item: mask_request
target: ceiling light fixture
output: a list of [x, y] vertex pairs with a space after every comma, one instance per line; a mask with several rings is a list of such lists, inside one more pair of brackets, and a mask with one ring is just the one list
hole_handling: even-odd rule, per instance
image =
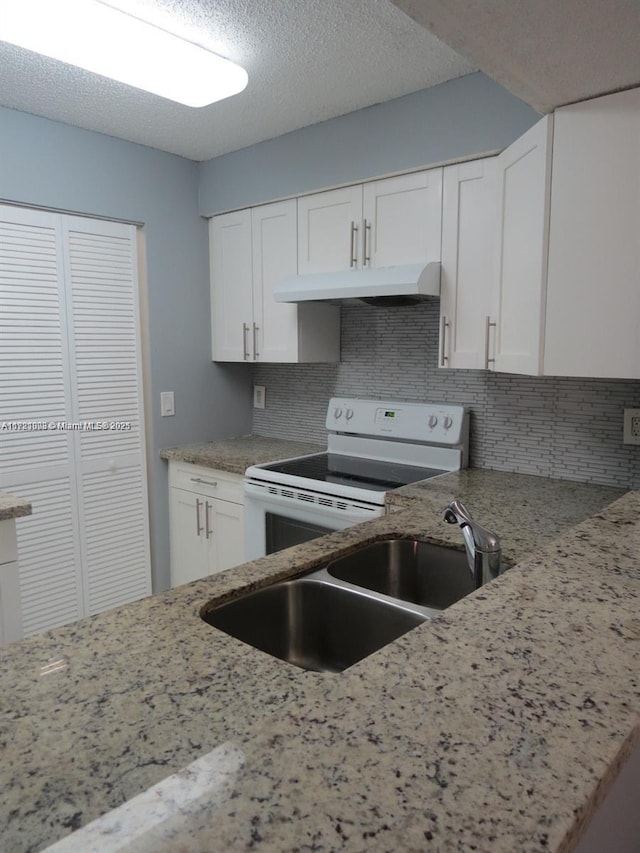
[[246, 87], [248, 78], [246, 71], [238, 65], [203, 48], [96, 0], [2, 0], [0, 11], [0, 39], [15, 45], [192, 107], [202, 107], [240, 92]]

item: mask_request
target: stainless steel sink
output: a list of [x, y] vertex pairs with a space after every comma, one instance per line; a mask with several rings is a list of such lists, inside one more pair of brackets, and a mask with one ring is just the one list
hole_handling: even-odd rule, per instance
[[468, 565], [466, 553], [427, 542], [413, 540], [393, 539], [373, 543], [329, 564], [326, 569], [331, 577], [398, 599], [438, 610], [448, 607], [474, 590], [474, 580]]
[[202, 612], [202, 618], [209, 624], [269, 654], [308, 670], [340, 672], [384, 646], [427, 619], [427, 613], [398, 602], [385, 600], [361, 590], [349, 589], [318, 577], [306, 577], [279, 583]]
[[363, 546], [354, 552], [302, 577], [279, 583], [245, 595], [218, 606], [205, 606], [200, 614], [208, 624], [264, 652], [308, 670], [340, 672], [376, 651], [473, 591], [474, 581], [464, 552], [416, 540], [390, 539]]

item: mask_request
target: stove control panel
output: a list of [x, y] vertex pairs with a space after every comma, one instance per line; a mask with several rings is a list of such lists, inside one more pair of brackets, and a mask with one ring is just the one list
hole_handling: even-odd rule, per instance
[[416, 403], [350, 398], [332, 398], [327, 411], [326, 426], [329, 431], [336, 432], [452, 446], [464, 443], [468, 434], [469, 412], [464, 405], [444, 403]]

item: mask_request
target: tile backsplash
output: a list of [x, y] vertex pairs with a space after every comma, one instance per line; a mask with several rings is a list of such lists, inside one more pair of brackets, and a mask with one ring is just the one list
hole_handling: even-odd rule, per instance
[[266, 386], [266, 409], [254, 411], [254, 433], [326, 443], [325, 414], [330, 396], [353, 396], [418, 401], [447, 401], [467, 404], [472, 411], [470, 465], [481, 467], [640, 489], [640, 447], [622, 445], [623, 408], [640, 406], [640, 380], [579, 379], [558, 377], [527, 377], [479, 371], [438, 369], [437, 365], [439, 301], [403, 308], [376, 308], [364, 305], [342, 307], [342, 362], [332, 365], [256, 365], [253, 382]]

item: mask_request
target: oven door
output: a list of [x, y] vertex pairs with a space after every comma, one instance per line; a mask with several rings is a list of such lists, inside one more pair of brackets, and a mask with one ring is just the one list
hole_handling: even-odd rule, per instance
[[245, 560], [251, 560], [312, 539], [330, 532], [344, 529], [358, 523], [384, 515], [384, 506], [327, 495], [283, 485], [245, 480], [244, 487], [245, 500], [244, 513], [245, 545]]

